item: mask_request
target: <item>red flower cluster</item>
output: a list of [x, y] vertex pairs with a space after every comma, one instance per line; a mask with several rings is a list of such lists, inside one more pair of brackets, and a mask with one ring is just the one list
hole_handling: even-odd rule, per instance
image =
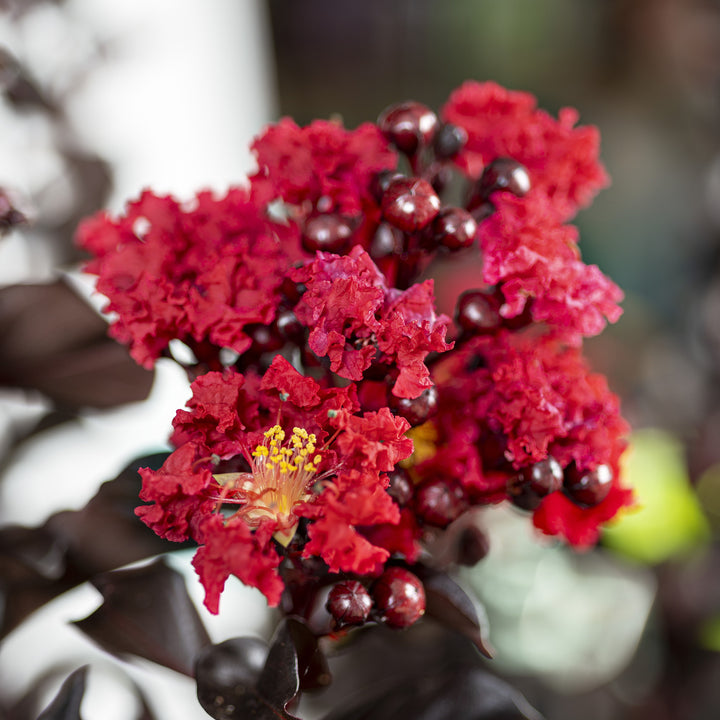
[[498, 285], [506, 301], [501, 311], [507, 319], [520, 315], [528, 302], [533, 320], [556, 326], [570, 342], [578, 343], [581, 337], [598, 334], [605, 327], [605, 320], [615, 322], [622, 312], [617, 304], [622, 298], [622, 291], [594, 266], [588, 267], [579, 260], [576, 228], [562, 224], [574, 216], [579, 208], [589, 204], [596, 193], [610, 181], [598, 160], [599, 134], [594, 127], [574, 127], [578, 118], [577, 111], [567, 108], [561, 110], [558, 121], [536, 107], [536, 99], [528, 93], [509, 91], [493, 83], [467, 82], [454, 92], [443, 109], [443, 118], [467, 131], [467, 145], [457, 154], [456, 163], [472, 178], [480, 178], [485, 167], [497, 158], [510, 158], [522, 164], [529, 176], [530, 189], [521, 199], [491, 194], [497, 210], [480, 228], [480, 242], [484, 258], [483, 279], [489, 285]]
[[[563, 110], [557, 120], [536, 108], [534, 97], [489, 84], [467, 83], [453, 93], [442, 113], [444, 124], [425, 106], [407, 102], [384, 111], [379, 122], [348, 131], [335, 122], [318, 121], [303, 129], [287, 118], [266, 130], [253, 146], [259, 168], [246, 189], [232, 189], [223, 199], [201, 192], [190, 206], [146, 192], [117, 220], [102, 214], [82, 224], [78, 240], [95, 256], [88, 265], [115, 316], [111, 330], [148, 367], [177, 338], [195, 350], [191, 400], [175, 417], [172, 441], [176, 448], [159, 471], [143, 470], [141, 520], [169, 540], [194, 539], [199, 545], [194, 563], [206, 591], [206, 605], [216, 613], [222, 588], [230, 574], [261, 590], [273, 606], [283, 600], [291, 612], [310, 613], [312, 605], [297, 589], [335, 584], [327, 605], [338, 626], [374, 619], [396, 626], [414, 622], [423, 612], [422, 567], [426, 539], [438, 537], [470, 508], [507, 500], [532, 514], [536, 527], [580, 547], [596, 543], [601, 525], [633, 500], [618, 474], [628, 428], [603, 377], [590, 372], [580, 353], [581, 340], [619, 318], [621, 291], [596, 268], [581, 262], [577, 230], [566, 223], [608, 180], [598, 160], [597, 130], [575, 126], [575, 111]], [[477, 289], [457, 302], [455, 343], [445, 340], [451, 320], [435, 312], [432, 280], [420, 281], [437, 254], [472, 252], [476, 240], [484, 263]], [[468, 190], [463, 208], [446, 203], [443, 190], [451, 175]], [[411, 177], [397, 171], [398, 152], [405, 154]], [[408, 591], [413, 603], [398, 604], [393, 594]]]
[[110, 333], [121, 342], [129, 344], [131, 353], [137, 362], [150, 368], [166, 349], [171, 339], [183, 339], [201, 358], [205, 342], [242, 353], [250, 347], [252, 339], [245, 331], [248, 326], [270, 324], [274, 320], [281, 298], [280, 287], [288, 265], [302, 256], [297, 227], [273, 222], [246, 188], [234, 188], [219, 200], [208, 192], [199, 193], [191, 204], [184, 205], [171, 197], [159, 197], [146, 190], [138, 200], [128, 204], [125, 214], [115, 220], [102, 213], [83, 222], [78, 231], [78, 242], [95, 256], [85, 269], [99, 276], [97, 289], [109, 299], [106, 310], [117, 315]]

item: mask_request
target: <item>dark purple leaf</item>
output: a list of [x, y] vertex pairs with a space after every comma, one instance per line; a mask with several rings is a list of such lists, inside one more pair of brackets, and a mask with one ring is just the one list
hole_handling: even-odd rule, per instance
[[0, 289], [0, 385], [31, 389], [43, 393], [59, 406], [75, 410], [82, 407], [106, 408], [144, 399], [150, 390], [154, 374], [138, 366], [129, 356], [126, 349], [108, 337], [106, 322], [62, 280], [46, 285], [20, 285]]
[[38, 716], [38, 720], [81, 720], [80, 708], [84, 694], [88, 667], [84, 666], [76, 670], [65, 680], [56, 696], [47, 708]]
[[290, 715], [286, 708], [298, 694], [300, 684], [297, 653], [289, 625], [290, 621], [285, 620], [279, 625], [269, 649], [261, 641], [251, 638], [237, 638], [204, 649], [198, 658], [196, 666], [197, 693], [201, 705], [215, 720], [292, 720], [298, 716]]
[[326, 657], [319, 647], [317, 637], [300, 618], [288, 618], [287, 622], [297, 654], [300, 680], [300, 691], [317, 690], [328, 686], [332, 680]]
[[93, 614], [74, 624], [106, 650], [116, 656], [137, 655], [190, 676], [194, 676], [194, 663], [196, 655], [211, 642], [188, 594], [183, 577], [159, 559], [144, 567], [110, 572], [93, 579], [93, 583], [103, 595], [104, 602]]
[[422, 576], [426, 594], [426, 615], [435, 619], [447, 627], [457, 631], [469, 638], [482, 654], [491, 659], [493, 650], [487, 638], [487, 620], [480, 606], [478, 602], [473, 600], [459, 585], [446, 574], [430, 572]]
[[507, 683], [476, 666], [451, 667], [440, 673], [417, 675], [395, 684], [382, 693], [368, 692], [369, 698], [349, 709], [345, 707], [333, 711], [323, 720], [395, 720], [399, 718], [410, 718], [420, 720], [541, 720], [541, 716], [530, 706], [524, 698]]
[[257, 687], [259, 693], [275, 705], [283, 708], [297, 695], [300, 685], [300, 672], [297, 652], [289, 625], [289, 621], [285, 620], [277, 628], [273, 638], [265, 665], [258, 680]]
[[102, 485], [97, 493], [82, 510], [61, 512], [51, 516], [43, 526], [34, 528], [11, 526], [0, 529], [0, 638], [7, 634], [29, 614], [58, 595], [100, 573], [106, 572], [138, 560], [182, 547], [160, 538], [139, 521], [134, 513], [141, 484], [136, 468], [143, 466], [160, 467], [168, 453], [161, 453], [139, 459], [127, 466], [117, 478]]

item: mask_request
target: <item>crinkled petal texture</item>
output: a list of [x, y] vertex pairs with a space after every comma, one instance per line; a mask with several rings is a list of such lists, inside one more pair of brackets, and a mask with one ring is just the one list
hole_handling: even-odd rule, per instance
[[95, 256], [85, 268], [98, 276], [97, 288], [109, 301], [105, 309], [115, 315], [109, 332], [119, 341], [128, 344], [132, 355], [138, 363], [150, 368], [174, 338], [181, 339], [199, 352], [203, 342], [244, 353], [252, 341], [244, 331], [247, 325], [270, 323], [275, 316], [280, 299], [280, 285], [290, 264], [302, 258], [297, 227], [293, 223], [280, 224], [269, 221], [263, 208], [247, 188], [233, 188], [221, 199], [208, 192], [200, 192], [191, 204], [183, 204], [170, 196], [158, 196], [147, 190], [117, 218], [101, 213], [83, 222], [78, 229], [77, 242]]
[[396, 168], [397, 156], [374, 124], [364, 123], [355, 130], [346, 130], [337, 122], [317, 120], [302, 128], [289, 118], [285, 118], [270, 126], [252, 144], [259, 169], [253, 180], [255, 186], [267, 201], [281, 197], [286, 203], [295, 206], [301, 217], [312, 212], [319, 200], [323, 199], [323, 212], [329, 211], [351, 217], [359, 217], [371, 195], [371, 181], [379, 171]]
[[[405, 419], [393, 416], [387, 408], [360, 414], [354, 385], [343, 388], [324, 388], [313, 379], [299, 374], [286, 359], [278, 355], [262, 377], [227, 372], [210, 372], [194, 381], [188, 408], [177, 412], [173, 441], [178, 447], [159, 471], [144, 469], [142, 498], [153, 504], [140, 507], [136, 513], [158, 533], [175, 541], [193, 537], [201, 546], [193, 563], [206, 590], [206, 606], [217, 613], [219, 595], [230, 574], [263, 592], [271, 605], [278, 602], [283, 585], [276, 571], [281, 558], [271, 538], [285, 527], [287, 514], [308, 518], [308, 540], [302, 554], [321, 557], [333, 572], [365, 573], [380, 570], [390, 551], [369, 541], [366, 530], [399, 522], [399, 510], [386, 491], [388, 481], [385, 473], [412, 453], [412, 443], [405, 435], [409, 425]], [[263, 441], [265, 431], [277, 423], [290, 433], [295, 427], [316, 435], [317, 450], [311, 450], [307, 462], [319, 452], [320, 458], [307, 476], [307, 487], [301, 488], [294, 506], [272, 515], [264, 498], [265, 492], [238, 494], [220, 478], [239, 473], [248, 482], [267, 465], [256, 465], [251, 450]], [[246, 522], [256, 501], [262, 501], [263, 514], [260, 522]], [[238, 511], [226, 518], [220, 508], [229, 501]], [[285, 476], [276, 473], [273, 477], [281, 483]]]
[[581, 261], [576, 244], [578, 235], [575, 227], [558, 223], [544, 202], [530, 198], [516, 198], [506, 194], [496, 199], [497, 211], [480, 225], [479, 235], [483, 259], [483, 282], [499, 287], [505, 300], [500, 313], [509, 319], [518, 316], [528, 307], [533, 321], [546, 323], [568, 342], [578, 345], [582, 337], [600, 334], [607, 321], [616, 322], [622, 312], [618, 304], [623, 298], [623, 292], [595, 266], [587, 266]]
[[206, 591], [205, 606], [213, 613], [218, 613], [220, 595], [228, 578], [232, 574], [249, 586], [259, 589], [266, 597], [271, 606], [278, 606], [284, 586], [277, 570], [281, 558], [273, 548], [271, 540], [274, 529], [271, 523], [263, 523], [253, 531], [241, 518], [232, 518], [226, 521], [217, 513], [204, 518], [200, 528], [205, 544], [199, 548], [192, 562]]
[[620, 507], [632, 503], [632, 494], [619, 484], [619, 465], [629, 427], [620, 414], [618, 398], [610, 391], [604, 376], [590, 372], [578, 349], [564, 346], [547, 335], [501, 333], [492, 338], [477, 338], [439, 364], [435, 373], [440, 399], [439, 413], [433, 420], [437, 435], [436, 455], [418, 466], [417, 471], [423, 478], [439, 474], [456, 479], [469, 493], [485, 503], [505, 498], [505, 481], [518, 469], [552, 456], [565, 468], [573, 462], [583, 471], [605, 463], [613, 469], [613, 486], [608, 497], [594, 508], [580, 508], [559, 492], [548, 495], [535, 513], [534, 524], [549, 534], [561, 534], [573, 545], [585, 546], [597, 540], [600, 525], [615, 515]]
[[588, 205], [599, 190], [608, 185], [609, 179], [599, 159], [599, 131], [593, 126], [576, 127], [578, 112], [568, 107], [561, 110], [557, 119], [536, 108], [536, 98], [528, 93], [508, 90], [494, 83], [468, 81], [455, 90], [442, 110], [443, 120], [463, 127], [468, 135], [468, 141], [457, 157], [458, 166], [474, 180], [480, 176], [485, 165], [499, 157], [510, 157], [523, 164], [529, 172], [531, 183], [530, 195], [542, 196], [557, 220], [564, 221], [573, 217], [579, 208]]
[[445, 315], [436, 315], [432, 280], [417, 284], [404, 291], [386, 287], [385, 278], [365, 250], [356, 245], [346, 257], [320, 252], [315, 259], [292, 273], [292, 278], [308, 287], [295, 309], [298, 320], [310, 329], [309, 346], [318, 357], [329, 357], [331, 370], [342, 377], [357, 381], [363, 379], [363, 374], [375, 361], [384, 364], [398, 373], [392, 392], [398, 397], [415, 398], [432, 385], [424, 360], [431, 351], [444, 352], [453, 346], [445, 342], [449, 320]]

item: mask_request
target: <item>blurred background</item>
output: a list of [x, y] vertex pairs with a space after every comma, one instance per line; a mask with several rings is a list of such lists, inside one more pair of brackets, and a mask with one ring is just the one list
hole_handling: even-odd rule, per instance
[[[487, 518], [496, 551], [467, 578], [488, 610], [497, 659], [492, 667], [514, 682], [547, 718], [716, 719], [720, 713], [720, 57], [720, 5], [714, 0], [504, 0], [476, 0], [339, 3], [328, 0], [217, 0], [210, 5], [199, 0], [0, 0], [0, 450], [0, 523], [40, 526], [57, 510], [80, 510], [101, 484], [140, 454], [163, 450], [173, 412], [187, 399], [187, 385], [175, 368], [161, 364], [153, 377], [135, 367], [122, 350], [106, 339], [90, 284], [77, 271], [80, 258], [71, 241], [79, 219], [106, 206], [117, 210], [145, 186], [186, 197], [204, 186], [219, 190], [240, 181], [253, 164], [246, 146], [264, 124], [286, 114], [303, 124], [320, 117], [340, 116], [348, 127], [373, 119], [390, 103], [413, 98], [437, 109], [464, 79], [490, 80], [538, 95], [539, 105], [554, 114], [565, 104], [578, 108], [583, 124], [598, 124], [602, 133], [602, 157], [614, 182], [577, 219], [584, 261], [597, 264], [626, 291], [625, 314], [618, 324], [585, 345], [594, 368], [608, 375], [635, 430], [625, 473], [638, 490], [640, 509], [608, 531], [599, 550], [582, 556], [536, 542], [518, 516], [500, 510]], [[15, 707], [43, 669], [21, 663], [46, 637], [47, 627], [81, 617], [98, 604], [98, 593], [82, 586], [56, 600], [9, 634], [0, 650], [0, 708]], [[246, 628], [263, 635], [262, 601], [241, 591], [245, 622], [207, 619], [217, 641]], [[66, 626], [57, 646], [102, 663], [110, 661], [76, 630]], [[39, 618], [47, 623], [38, 635], [22, 635]], [[37, 702], [48, 701], [60, 681], [56, 678]], [[442, 267], [438, 282], [460, 270]]]

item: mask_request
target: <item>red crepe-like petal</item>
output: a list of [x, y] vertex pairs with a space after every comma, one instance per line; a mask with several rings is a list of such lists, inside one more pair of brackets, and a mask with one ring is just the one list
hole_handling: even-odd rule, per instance
[[382, 327], [377, 336], [378, 347], [383, 355], [382, 360], [396, 367], [399, 373], [392, 391], [396, 396], [404, 398], [416, 398], [428, 387], [432, 386], [428, 370], [423, 361], [430, 352], [443, 352], [452, 348], [454, 344], [445, 342], [446, 331], [450, 320], [444, 315], [436, 315], [432, 279], [412, 286], [403, 292], [392, 291], [388, 293], [382, 319]]
[[336, 447], [343, 460], [345, 468], [357, 468], [367, 473], [391, 472], [396, 463], [410, 456], [413, 450], [413, 442], [404, 435], [411, 425], [403, 417], [394, 416], [386, 406], [377, 412], [366, 413], [362, 416], [351, 415], [346, 411], [339, 412], [334, 421], [334, 425], [343, 431], [336, 440]]
[[229, 576], [234, 575], [247, 585], [259, 589], [266, 597], [270, 606], [278, 606], [284, 585], [277, 571], [280, 560], [271, 543], [274, 528], [272, 523], [262, 525], [253, 532], [241, 518], [234, 518], [224, 521], [221, 515], [215, 514], [205, 519], [202, 528], [204, 545], [199, 548], [192, 562], [206, 591], [205, 604], [211, 613], [218, 614], [220, 595]]
[[523, 164], [529, 172], [532, 187], [530, 194], [539, 195], [545, 198], [558, 220], [563, 221], [572, 217], [579, 207], [587, 206], [599, 190], [608, 185], [609, 179], [599, 159], [599, 134], [595, 126], [575, 127], [578, 117], [577, 111], [567, 108], [561, 110], [557, 120], [536, 107], [536, 99], [528, 93], [507, 90], [492, 82], [481, 83], [469, 81], [453, 92], [442, 111], [443, 119], [466, 129], [468, 140], [455, 161], [471, 178], [478, 178], [486, 164], [499, 157], [510, 157]]
[[290, 118], [284, 118], [276, 124], [270, 126], [253, 143], [252, 148], [256, 156], [259, 169], [253, 180], [267, 198], [281, 197], [285, 201], [300, 208], [314, 205], [322, 198], [329, 203], [331, 211], [348, 216], [358, 216], [362, 211], [364, 198], [370, 195], [370, 183], [377, 171], [396, 168], [397, 157], [375, 125], [365, 123], [352, 132], [335, 122], [318, 120], [303, 128], [299, 127]]
[[207, 490], [212, 482], [212, 475], [208, 469], [195, 469], [195, 464], [202, 452], [201, 448], [193, 444], [186, 444], [170, 455], [160, 469], [156, 471], [142, 467], [139, 472], [143, 480], [143, 485], [139, 499], [155, 504], [135, 508], [136, 515], [158, 535], [172, 541], [179, 542], [188, 539], [198, 519], [210, 513], [214, 503], [208, 497]]
[[580, 548], [590, 547], [597, 542], [602, 524], [613, 518], [622, 507], [627, 507], [633, 505], [633, 494], [631, 490], [620, 487], [616, 482], [611, 489], [607, 497], [595, 507], [582, 508], [572, 502], [561, 492], [555, 492], [545, 497], [533, 515], [533, 524], [546, 535], [560, 535], [573, 545]]

